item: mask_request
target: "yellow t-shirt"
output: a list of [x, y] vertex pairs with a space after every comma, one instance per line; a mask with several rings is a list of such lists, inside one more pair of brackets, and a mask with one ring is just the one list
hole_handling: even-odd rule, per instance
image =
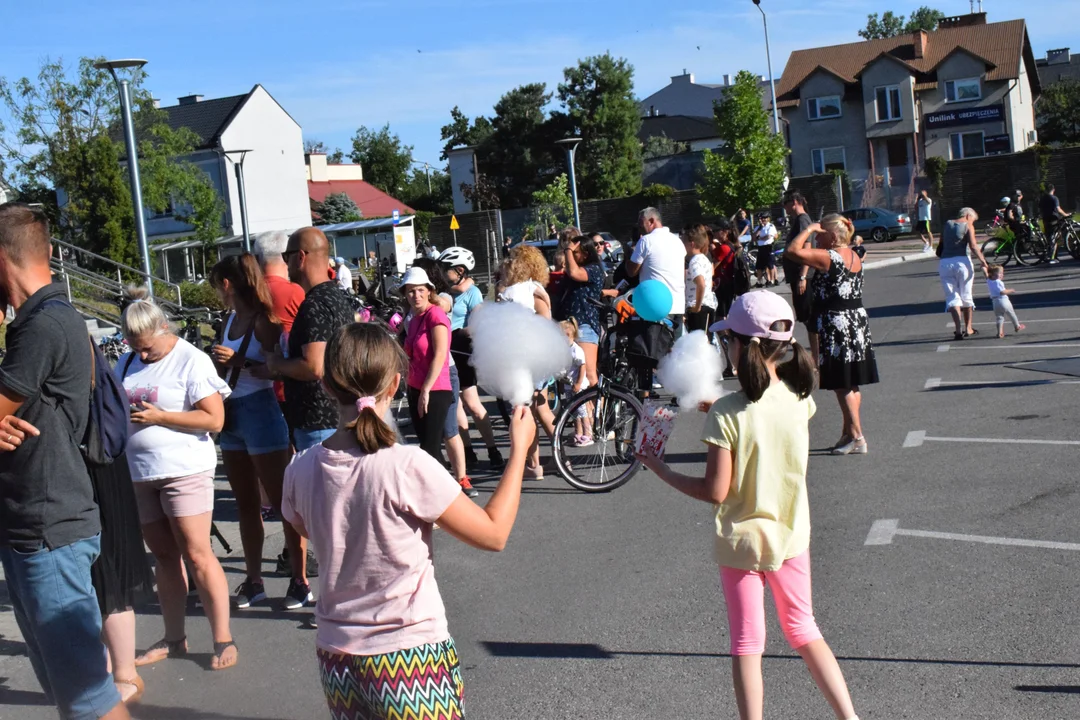
[[779, 569], [785, 560], [798, 556], [809, 547], [810, 523], [806, 486], [806, 476], [809, 448], [808, 422], [817, 409], [813, 399], [800, 400], [782, 381], [770, 386], [756, 403], [751, 403], [742, 391], [718, 399], [709, 410], [702, 435], [703, 442], [735, 451], [731, 487], [723, 504], [715, 506], [716, 554], [720, 565], [743, 570], [770, 571]]

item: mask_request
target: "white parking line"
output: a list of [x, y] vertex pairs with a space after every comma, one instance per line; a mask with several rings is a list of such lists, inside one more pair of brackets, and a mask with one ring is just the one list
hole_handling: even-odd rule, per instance
[[882, 519], [874, 522], [863, 545], [891, 545], [895, 536], [905, 536], [999, 545], [1026, 547], [1061, 550], [1080, 551], [1080, 544], [1063, 542], [977, 535], [906, 529], [899, 528], [899, 521], [895, 519]]
[[982, 380], [946, 381], [939, 378], [928, 378], [924, 385], [924, 389], [929, 390], [952, 386], [992, 386], [996, 385], [1021, 386], [1032, 386], [1062, 384], [1080, 384], [1080, 380], [1047, 379], [1033, 380]]
[[977, 344], [973, 343], [967, 344], [943, 344], [938, 346], [937, 352], [948, 352], [951, 350], [975, 350], [979, 351], [988, 350], [1038, 349], [1043, 348], [1051, 349], [1070, 348], [1080, 348], [1080, 343], [1024, 343], [1008, 345], [1006, 344], [985, 344], [981, 343]]
[[1058, 440], [1036, 439], [1006, 438], [965, 438], [929, 436], [925, 430], [915, 430], [908, 433], [902, 446], [904, 448], [920, 447], [926, 442], [976, 443], [995, 444], [1027, 444], [1069, 446], [1080, 445], [1080, 440]]

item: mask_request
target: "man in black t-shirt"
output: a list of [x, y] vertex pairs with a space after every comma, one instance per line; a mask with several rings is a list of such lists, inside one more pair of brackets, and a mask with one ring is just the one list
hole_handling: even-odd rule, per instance
[[65, 300], [64, 285], [51, 283], [49, 260], [51, 250], [48, 223], [42, 211], [21, 203], [0, 204], [0, 306], [14, 308], [17, 314], [6, 330], [7, 355], [0, 370], [0, 557], [13, 610], [35, 672], [48, 700], [56, 704], [62, 717], [129, 718], [106, 664], [100, 612], [89, 569], [99, 555], [101, 527], [91, 481], [79, 447], [88, 424], [92, 369], [90, 343], [83, 318]]
[[[808, 292], [808, 267], [792, 260], [785, 253], [782, 263], [787, 284], [791, 287], [793, 307], [798, 321], [805, 323], [809, 321], [810, 307], [810, 296]], [[805, 210], [806, 199], [798, 190], [790, 190], [785, 194], [783, 204], [791, 222], [785, 242], [786, 247], [802, 232], [812, 224], [812, 220]]]
[[1044, 233], [1053, 245], [1051, 256], [1051, 263], [1056, 259], [1058, 239], [1056, 231], [1061, 220], [1069, 217], [1069, 213], [1062, 209], [1053, 184], [1047, 184], [1045, 193], [1040, 200], [1040, 212], [1044, 227]]
[[321, 230], [310, 227], [298, 230], [291, 236], [283, 257], [288, 265], [290, 280], [304, 288], [306, 296], [297, 313], [285, 347], [268, 358], [268, 372], [283, 379], [286, 410], [290, 425], [293, 429], [293, 443], [298, 452], [320, 443], [336, 431], [338, 422], [337, 403], [326, 392], [322, 385], [325, 347], [338, 329], [355, 322], [354, 313], [348, 298], [326, 275], [330, 245]]

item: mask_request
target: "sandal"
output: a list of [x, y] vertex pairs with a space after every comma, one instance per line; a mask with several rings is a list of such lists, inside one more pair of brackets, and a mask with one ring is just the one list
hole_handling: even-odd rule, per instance
[[958, 331], [954, 333], [954, 340], [959, 341], [961, 341], [965, 339], [965, 334], [962, 332]]
[[[231, 640], [224, 642], [214, 642], [214, 657], [220, 664], [222, 656], [227, 649], [231, 647], [238, 650], [236, 643]], [[238, 651], [236, 658], [232, 664], [223, 666], [219, 665], [215, 669], [212, 665], [211, 670], [216, 671], [227, 669], [236, 665], [238, 661]]]
[[[187, 652], [186, 640], [186, 636], [178, 640], [174, 641], [163, 639], [152, 645], [141, 655], [136, 658], [135, 663], [136, 667], [150, 665], [166, 659], [182, 657], [186, 656]], [[146, 656], [152, 652], [163, 649], [166, 650], [166, 654], [154, 659], [146, 659]]]
[[114, 685], [129, 685], [136, 688], [136, 692], [122, 702], [126, 705], [131, 705], [139, 703], [143, 696], [145, 689], [145, 684], [140, 676], [137, 673], [133, 678], [127, 679], [122, 679], [114, 676]]
[[974, 328], [970, 331], [965, 334], [970, 337], [975, 336], [979, 334], [979, 330]]

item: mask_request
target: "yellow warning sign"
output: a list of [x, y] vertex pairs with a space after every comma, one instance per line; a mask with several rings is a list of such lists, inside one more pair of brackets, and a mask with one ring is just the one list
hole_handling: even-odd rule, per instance
[[456, 217], [456, 215], [452, 215], [452, 217], [450, 225], [450, 229], [453, 231], [460, 229], [460, 225]]

